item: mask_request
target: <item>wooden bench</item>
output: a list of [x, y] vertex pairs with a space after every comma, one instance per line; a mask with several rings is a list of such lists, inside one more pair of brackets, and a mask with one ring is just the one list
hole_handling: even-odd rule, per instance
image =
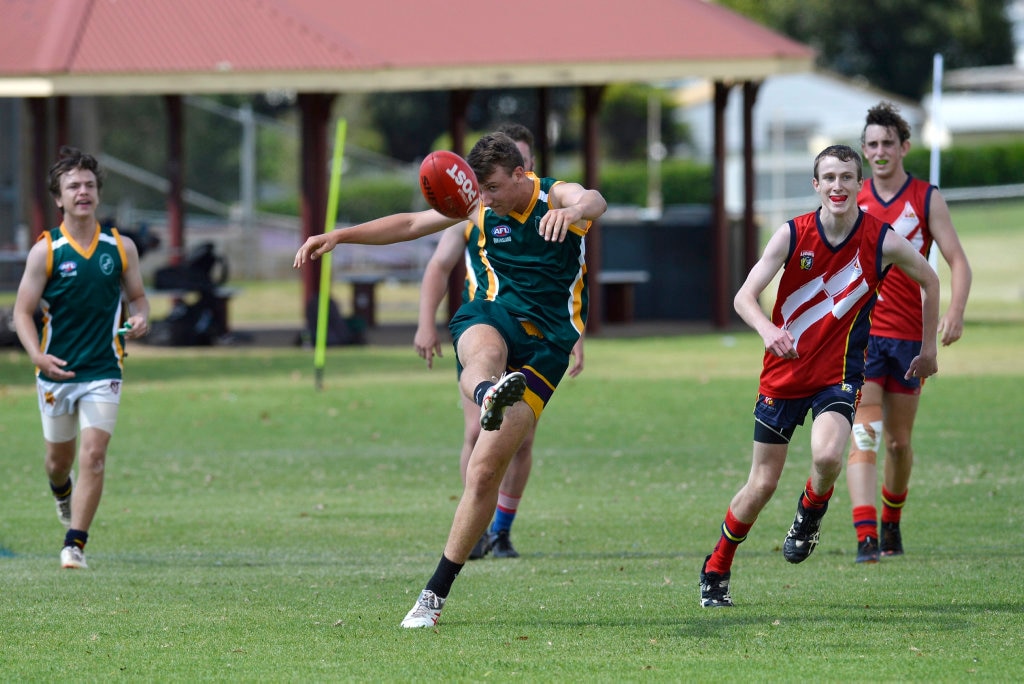
[[623, 323], [629, 323], [634, 320], [635, 310], [635, 285], [647, 283], [650, 279], [650, 272], [643, 270], [600, 270], [597, 280], [602, 289], [604, 308], [604, 320], [608, 322]]
[[406, 269], [383, 272], [357, 273], [343, 274], [339, 279], [352, 285], [352, 308], [353, 316], [363, 321], [367, 327], [375, 327], [377, 322], [376, 317], [376, 310], [377, 306], [376, 291], [377, 285], [384, 282], [420, 283], [423, 271]]

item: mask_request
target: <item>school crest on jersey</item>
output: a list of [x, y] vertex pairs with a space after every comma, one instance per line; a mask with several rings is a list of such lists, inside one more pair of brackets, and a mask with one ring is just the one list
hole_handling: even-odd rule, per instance
[[801, 252], [799, 259], [799, 265], [801, 270], [809, 270], [813, 267], [814, 257], [814, 252], [809, 250]]
[[113, 257], [109, 254], [102, 254], [99, 263], [99, 268], [104, 275], [109, 275], [114, 272], [115, 264]]

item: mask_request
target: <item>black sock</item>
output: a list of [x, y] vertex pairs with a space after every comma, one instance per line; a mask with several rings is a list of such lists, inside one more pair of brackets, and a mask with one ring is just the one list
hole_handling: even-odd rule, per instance
[[72, 482], [70, 477], [68, 477], [67, 482], [62, 485], [56, 486], [50, 483], [51, 490], [56, 498], [65, 498], [71, 494], [72, 490]]
[[428, 582], [425, 588], [441, 598], [447, 598], [453, 583], [458, 574], [462, 568], [464, 564], [457, 564], [451, 561], [443, 555], [433, 575]]
[[66, 534], [64, 544], [64, 546], [76, 546], [81, 549], [83, 549], [87, 542], [89, 536], [87, 531], [69, 529]]
[[482, 405], [484, 396], [489, 389], [495, 385], [495, 383], [488, 381], [483, 381], [477, 385], [474, 391], [474, 400], [477, 405]]

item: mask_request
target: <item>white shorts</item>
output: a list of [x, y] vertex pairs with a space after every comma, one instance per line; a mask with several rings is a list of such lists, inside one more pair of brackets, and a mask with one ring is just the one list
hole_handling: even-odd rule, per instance
[[77, 383], [57, 383], [37, 378], [38, 398], [44, 437], [48, 442], [59, 443], [75, 439], [79, 430], [87, 428], [98, 428], [112, 435], [117, 421], [121, 393], [122, 381], [114, 379]]

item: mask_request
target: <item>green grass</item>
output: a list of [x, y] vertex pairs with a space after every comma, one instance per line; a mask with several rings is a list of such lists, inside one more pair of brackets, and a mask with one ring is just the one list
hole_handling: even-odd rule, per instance
[[[796, 679], [920, 681], [1017, 680], [1024, 665], [1024, 604], [1020, 584], [1023, 555], [1019, 410], [1022, 384], [1024, 201], [953, 206], [954, 219], [976, 275], [963, 340], [940, 351], [940, 374], [928, 382], [915, 432], [917, 463], [905, 517], [907, 557], [859, 567], [843, 478], [814, 557], [797, 567], [783, 561], [779, 548], [809, 466], [807, 429], [799, 430], [780, 489], [739, 551], [734, 569], [734, 610], [706, 611], [697, 607], [697, 571], [717, 536], [725, 507], [749, 470], [752, 405], [760, 363], [760, 342], [752, 333], [588, 342], [585, 374], [562, 384], [539, 429], [533, 474], [514, 531], [520, 560], [471, 562], [460, 575], [438, 629], [406, 631], [397, 626], [437, 563], [460, 491], [457, 459], [462, 426], [450, 354], [431, 372], [407, 347], [329, 349], [324, 391], [314, 392], [311, 354], [297, 349], [223, 348], [188, 350], [131, 346], [124, 401], [107, 468], [106, 492], [88, 544], [89, 572], [62, 571], [56, 566], [62, 535], [43, 474], [42, 445], [31, 370], [20, 351], [0, 350], [0, 673], [4, 681], [376, 681], [518, 679], [525, 681], [791, 681]], [[246, 283], [231, 309], [236, 325], [301, 324], [298, 278], [285, 283]], [[381, 288], [382, 319], [413, 321], [416, 298], [404, 289]]]
[[[975, 321], [1007, 321], [1024, 322], [1024, 272], [1021, 268], [1019, 255], [1024, 252], [1024, 200], [958, 204], [951, 205], [951, 215], [972, 266], [973, 282], [965, 319]], [[940, 275], [944, 288], [944, 295], [948, 295], [949, 272], [940, 257]]]
[[830, 680], [948, 681], [1017, 679], [1024, 664], [1024, 614], [1019, 569], [1023, 561], [1019, 402], [1024, 366], [1019, 360], [1020, 326], [971, 324], [963, 342], [940, 353], [941, 374], [928, 382], [916, 431], [918, 463], [905, 516], [906, 557], [867, 567], [854, 565], [855, 540], [842, 479], [816, 555], [798, 567], [784, 562], [779, 549], [809, 465], [807, 430], [799, 430], [780, 489], [736, 557], [732, 610], [704, 611], [697, 606], [697, 571], [715, 541], [725, 508], [749, 470], [752, 403], [760, 357], [759, 340], [751, 334], [589, 342], [585, 374], [562, 385], [539, 427], [534, 470], [514, 531], [521, 559], [467, 564], [436, 630], [403, 630], [397, 627], [438, 560], [460, 491], [457, 458], [462, 423], [449, 356], [432, 372], [406, 348], [346, 348], [329, 351], [325, 389], [314, 392], [310, 353], [297, 350], [216, 349], [170, 354], [132, 348], [121, 415], [107, 467], [106, 491], [88, 546], [89, 572], [60, 571], [56, 557], [63, 536], [46, 486], [31, 370], [18, 352], [0, 354], [0, 502], [0, 670], [7, 681], [109, 680], [146, 681], [376, 681], [518, 679], [525, 681], [786, 681], [815, 677]]

